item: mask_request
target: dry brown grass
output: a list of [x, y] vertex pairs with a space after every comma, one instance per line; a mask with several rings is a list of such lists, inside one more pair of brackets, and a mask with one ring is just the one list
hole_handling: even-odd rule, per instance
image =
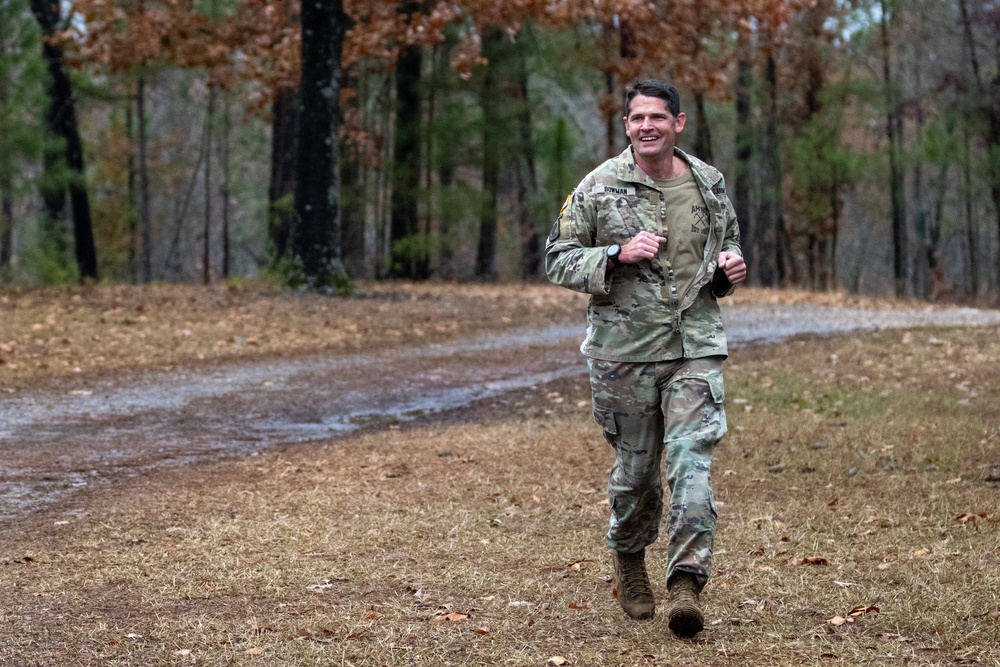
[[[738, 350], [726, 370], [730, 432], [717, 453], [715, 472], [720, 517], [715, 574], [705, 596], [709, 625], [695, 642], [672, 638], [660, 613], [648, 624], [628, 621], [611, 596], [610, 559], [601, 538], [608, 513], [603, 488], [611, 457], [591, 418], [585, 378], [483, 404], [448, 419], [322, 443], [300, 445], [238, 461], [160, 472], [113, 489], [95, 490], [2, 530], [0, 545], [0, 588], [4, 593], [0, 665], [545, 665], [556, 655], [575, 665], [801, 665], [805, 664], [1000, 665], [1000, 522], [1000, 405], [1000, 329], [900, 331]], [[657, 597], [664, 597], [661, 552], [650, 558]]]
[[458, 285], [439, 283], [388, 283], [359, 283], [357, 297], [335, 298], [278, 289], [264, 285], [228, 286], [165, 285], [64, 287], [33, 290], [18, 288], [0, 290], [0, 391], [71, 374], [91, 374], [126, 369], [170, 367], [177, 364], [209, 363], [239, 358], [367, 351], [403, 344], [426, 343], [486, 332], [494, 332], [544, 321], [581, 321], [586, 297], [543, 285]]

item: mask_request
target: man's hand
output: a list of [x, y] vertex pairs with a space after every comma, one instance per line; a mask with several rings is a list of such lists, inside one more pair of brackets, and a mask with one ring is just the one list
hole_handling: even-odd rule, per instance
[[667, 239], [647, 231], [641, 231], [627, 243], [621, 246], [621, 251], [618, 257], [619, 263], [634, 264], [656, 257], [659, 252], [661, 245], [665, 244]]
[[741, 283], [745, 280], [747, 273], [747, 269], [743, 257], [736, 253], [728, 251], [724, 251], [719, 254], [718, 266], [724, 273], [729, 282], [734, 285]]

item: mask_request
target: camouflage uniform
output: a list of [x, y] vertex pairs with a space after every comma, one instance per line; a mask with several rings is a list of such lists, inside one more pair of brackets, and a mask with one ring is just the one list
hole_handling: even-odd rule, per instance
[[689, 285], [678, 285], [664, 249], [653, 260], [607, 268], [606, 246], [625, 244], [642, 229], [668, 238], [667, 205], [659, 188], [636, 164], [630, 147], [620, 155], [607, 161], [588, 175], [568, 198], [548, 240], [545, 259], [546, 271], [552, 283], [591, 294], [586, 337], [581, 347], [590, 365], [594, 416], [616, 454], [607, 490], [612, 514], [606, 540], [611, 549], [632, 553], [645, 548], [657, 538], [663, 509], [660, 462], [666, 449], [666, 474], [670, 492], [667, 528], [669, 534], [667, 580], [677, 571], [690, 572], [702, 587], [709, 576], [716, 514], [709, 467], [715, 445], [726, 432], [721, 364], [728, 352], [717, 298], [733, 291], [728, 281], [712, 283], [721, 250], [741, 254], [735, 214], [719, 170], [677, 149], [675, 153], [688, 164], [708, 213], [709, 224], [702, 261]]

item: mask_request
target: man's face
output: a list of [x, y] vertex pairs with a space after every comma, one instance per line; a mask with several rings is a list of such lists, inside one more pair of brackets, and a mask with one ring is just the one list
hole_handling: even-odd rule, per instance
[[651, 162], [656, 162], [672, 158], [677, 135], [683, 130], [686, 118], [683, 112], [674, 117], [667, 108], [665, 99], [640, 95], [632, 100], [628, 115], [624, 118], [626, 132], [631, 141], [635, 154], [645, 160]]

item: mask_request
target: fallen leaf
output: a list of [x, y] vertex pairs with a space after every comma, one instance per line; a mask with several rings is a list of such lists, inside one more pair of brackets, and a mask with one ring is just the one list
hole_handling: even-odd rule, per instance
[[930, 554], [930, 550], [926, 548], [922, 548], [915, 551], [914, 551], [913, 555], [917, 557], [922, 557], [926, 556]]
[[585, 610], [589, 608], [586, 602], [573, 602], [569, 604], [569, 609], [580, 610]]
[[881, 563], [876, 566], [878, 570], [886, 570], [892, 567], [893, 563], [889, 562], [885, 562]]
[[261, 647], [254, 647], [247, 649], [244, 653], [248, 655], [262, 655], [265, 651], [265, 649]]
[[484, 626], [485, 627], [475, 628], [474, 633], [481, 636], [488, 635], [490, 631], [489, 628]]
[[193, 652], [189, 649], [180, 649], [176, 651], [175, 650], [174, 655], [185, 657], [186, 656], [188, 656]]
[[830, 507], [834, 507], [838, 505], [839, 503], [839, 497], [835, 497], [826, 503]]
[[880, 611], [879, 607], [872, 605], [855, 605], [848, 613], [848, 617], [857, 617], [871, 613], [874, 614]]
[[800, 565], [817, 565], [824, 566], [830, 564], [827, 558], [819, 556], [811, 556], [803, 558], [800, 562]]
[[835, 626], [840, 626], [846, 623], [853, 622], [853, 619], [847, 618], [838, 615], [828, 620], [828, 624]]
[[562, 656], [557, 655], [549, 658], [546, 664], [551, 665], [558, 667], [569, 665], [571, 664], [567, 659]]
[[448, 612], [446, 613], [440, 612], [432, 619], [437, 621], [458, 622], [463, 621], [469, 618], [468, 614], [457, 612]]
[[955, 520], [961, 523], [965, 524], [971, 522], [974, 524], [977, 520], [986, 518], [988, 514], [982, 513], [965, 513], [956, 517]]

